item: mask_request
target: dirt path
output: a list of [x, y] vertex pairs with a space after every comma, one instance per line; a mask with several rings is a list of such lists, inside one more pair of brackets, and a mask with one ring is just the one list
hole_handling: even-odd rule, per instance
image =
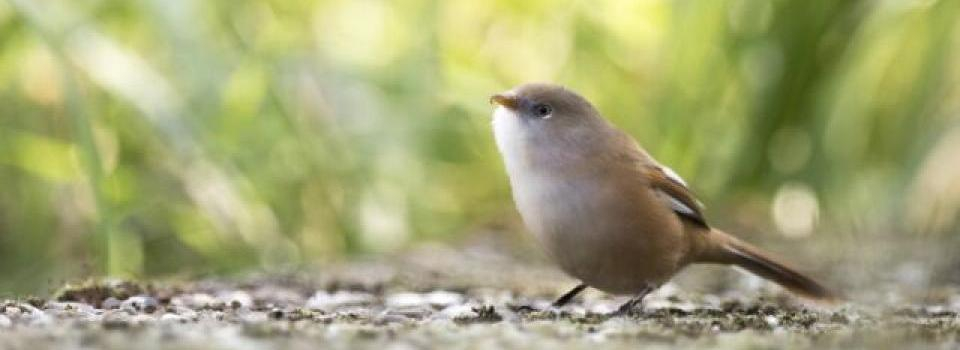
[[[651, 296], [643, 309], [626, 318], [606, 316], [621, 300], [592, 291], [562, 310], [530, 311], [543, 308], [572, 282], [547, 266], [523, 265], [501, 257], [479, 257], [460, 252], [444, 252], [326, 266], [308, 272], [274, 274], [224, 280], [174, 281], [143, 283], [108, 281], [68, 286], [48, 298], [12, 299], [0, 302], [0, 349], [77, 349], [81, 348], [144, 349], [349, 348], [595, 348], [599, 345], [614, 348], [686, 348], [699, 347], [726, 348], [899, 348], [910, 347], [960, 348], [960, 302], [955, 289], [946, 287], [925, 293], [927, 300], [922, 305], [887, 296], [893, 302], [863, 302], [823, 308], [801, 304], [776, 289], [736, 274], [724, 274], [720, 279], [733, 279], [715, 293], [691, 293], [670, 284]], [[702, 283], [714, 272], [694, 277]]]

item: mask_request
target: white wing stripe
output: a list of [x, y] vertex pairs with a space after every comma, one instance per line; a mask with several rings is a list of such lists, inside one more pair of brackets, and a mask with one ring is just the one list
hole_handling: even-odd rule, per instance
[[656, 191], [663, 196], [668, 200], [672, 210], [687, 216], [698, 216], [695, 210], [684, 204], [681, 201], [665, 192], [660, 190]]
[[673, 170], [671, 168], [661, 165], [659, 165], [660, 168], [664, 173], [667, 177], [676, 182], [683, 185], [684, 187], [688, 187], [687, 183]]

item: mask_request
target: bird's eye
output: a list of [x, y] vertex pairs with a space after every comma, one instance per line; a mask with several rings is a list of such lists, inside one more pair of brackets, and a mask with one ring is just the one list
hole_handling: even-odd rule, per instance
[[553, 110], [551, 106], [544, 104], [539, 104], [535, 106], [534, 106], [533, 110], [536, 115], [537, 116], [543, 118], [549, 116], [552, 112]]

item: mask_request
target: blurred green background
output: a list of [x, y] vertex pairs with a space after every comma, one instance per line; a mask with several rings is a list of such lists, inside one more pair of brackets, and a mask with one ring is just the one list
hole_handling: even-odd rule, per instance
[[711, 222], [799, 244], [828, 240], [847, 248], [875, 244], [895, 237], [954, 243], [960, 200], [960, 1], [745, 0], [741, 1], [501, 1], [59, 0], [2, 0], [0, 12], [0, 292], [36, 291], [67, 278], [88, 275], [143, 277], [190, 273], [222, 273], [329, 261], [354, 254], [392, 252], [423, 240], [454, 241], [470, 232], [492, 227], [520, 231], [489, 125], [488, 95], [527, 81], [556, 81], [584, 94], [610, 118], [688, 180], [706, 204]]

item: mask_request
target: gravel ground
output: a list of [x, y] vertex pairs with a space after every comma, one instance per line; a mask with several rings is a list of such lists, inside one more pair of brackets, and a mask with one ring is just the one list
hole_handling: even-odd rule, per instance
[[[920, 297], [882, 293], [856, 297], [861, 302], [830, 306], [805, 305], [775, 287], [743, 274], [716, 269], [688, 273], [650, 296], [642, 309], [626, 317], [607, 316], [623, 299], [591, 291], [560, 311], [547, 308], [551, 300], [575, 283], [548, 266], [524, 262], [485, 252], [428, 248], [401, 256], [327, 265], [305, 272], [266, 273], [242, 278], [188, 281], [137, 282], [110, 280], [67, 285], [47, 298], [13, 298], [0, 302], [0, 349], [39, 349], [120, 348], [157, 349], [334, 348], [594, 348], [599, 345], [612, 348], [701, 348], [960, 348], [960, 295], [954, 287], [925, 288]], [[688, 292], [681, 285], [690, 280], [713, 287], [712, 293]]]

